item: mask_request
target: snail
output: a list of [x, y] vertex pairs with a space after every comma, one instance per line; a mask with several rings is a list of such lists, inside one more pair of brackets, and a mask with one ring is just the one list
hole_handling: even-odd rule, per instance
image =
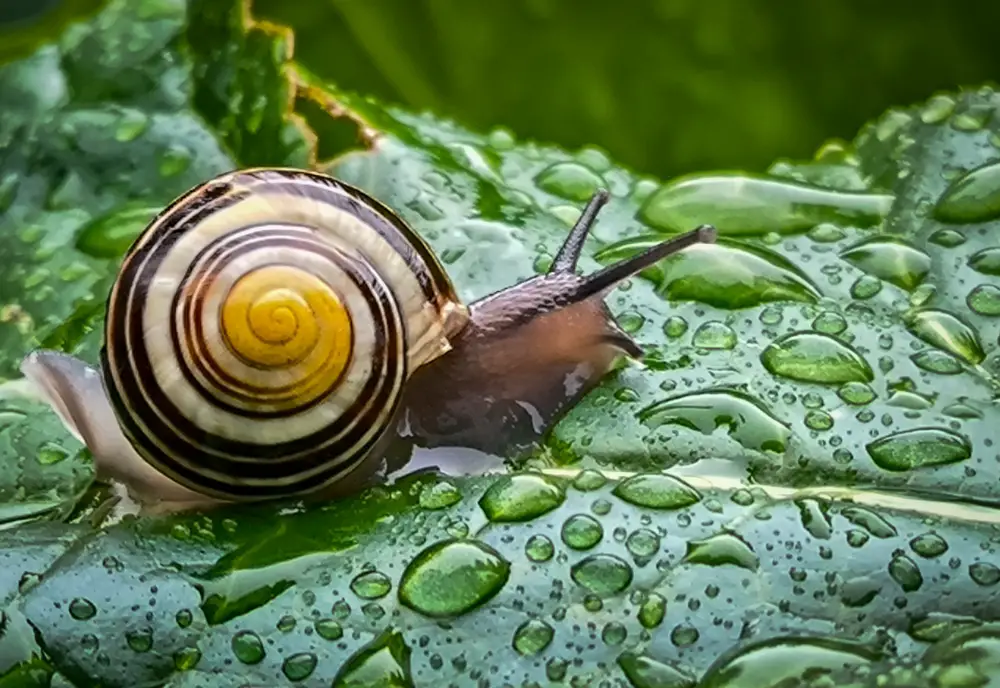
[[430, 246], [393, 211], [360, 189], [322, 173], [286, 168], [252, 168], [228, 172], [192, 188], [157, 215], [127, 250], [108, 297], [103, 343], [97, 368], [72, 355], [48, 350], [34, 350], [22, 361], [22, 373], [93, 456], [96, 476], [118, 485], [138, 504], [165, 503], [192, 506], [340, 494], [368, 484], [393, 438], [408, 436], [429, 446], [462, 446], [494, 451], [521, 430], [540, 437], [565, 411], [596, 386], [620, 354], [641, 358], [641, 347], [618, 326], [602, 298], [617, 284], [670, 254], [697, 243], [715, 241], [715, 230], [708, 225], [672, 238], [586, 277], [575, 272], [582, 247], [609, 193], [595, 192], [546, 272], [465, 306]]

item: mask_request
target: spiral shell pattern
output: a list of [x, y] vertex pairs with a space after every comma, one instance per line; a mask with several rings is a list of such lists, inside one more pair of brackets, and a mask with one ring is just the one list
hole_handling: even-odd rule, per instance
[[109, 395], [124, 433], [140, 455], [160, 471], [200, 493], [233, 500], [262, 499], [305, 494], [325, 488], [359, 466], [380, 442], [397, 410], [405, 382], [414, 369], [449, 350], [448, 338], [464, 325], [466, 315], [446, 274], [422, 240], [389, 210], [357, 189], [325, 176], [297, 170], [261, 169], [225, 174], [191, 191], [160, 214], [130, 249], [110, 295], [102, 366]]

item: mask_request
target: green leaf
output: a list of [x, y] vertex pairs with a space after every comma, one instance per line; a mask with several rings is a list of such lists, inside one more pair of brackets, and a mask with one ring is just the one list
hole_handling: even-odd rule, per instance
[[[290, 35], [247, 18], [243, 4], [224, 0], [120, 2], [30, 56], [0, 69], [0, 249], [10, 258], [1, 272], [0, 494], [2, 537], [0, 684], [145, 685], [520, 685], [628, 683], [635, 687], [759, 685], [809, 676], [814, 685], [928, 686], [997, 674], [998, 632], [990, 615], [1000, 584], [996, 553], [998, 470], [993, 446], [998, 340], [993, 172], [997, 141], [988, 125], [1000, 97], [986, 89], [893, 111], [864, 128], [851, 147], [826, 145], [813, 161], [775, 164], [768, 174], [700, 173], [661, 184], [638, 177], [590, 149], [574, 154], [493, 132], [487, 136], [343, 91], [288, 63]], [[58, 348], [96, 362], [105, 298], [128, 238], [175, 196], [219, 172], [246, 165], [317, 166], [361, 186], [400, 212], [435, 248], [467, 303], [546, 269], [589, 193], [604, 185], [613, 192], [581, 267], [591, 271], [691, 225], [714, 222], [722, 240], [672, 257], [619, 288], [606, 300], [622, 326], [647, 347], [646, 363], [625, 363], [555, 428], [526, 470], [499, 476], [415, 477], [325, 505], [273, 504], [170, 517], [108, 515], [103, 491], [92, 483], [87, 453], [18, 378], [17, 363], [33, 347]], [[354, 128], [364, 147], [328, 161], [345, 127]]]

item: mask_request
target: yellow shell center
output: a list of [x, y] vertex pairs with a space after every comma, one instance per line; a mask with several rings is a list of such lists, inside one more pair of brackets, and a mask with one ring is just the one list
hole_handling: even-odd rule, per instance
[[266, 369], [284, 368], [293, 370], [299, 401], [329, 388], [338, 379], [349, 362], [352, 343], [352, 326], [349, 313], [337, 294], [324, 281], [305, 271], [291, 266], [266, 266], [242, 276], [227, 295], [221, 307], [221, 330], [234, 353], [251, 366]]

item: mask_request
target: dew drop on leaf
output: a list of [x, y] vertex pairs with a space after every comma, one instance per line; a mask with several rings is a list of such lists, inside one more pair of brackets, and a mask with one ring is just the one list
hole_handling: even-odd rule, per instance
[[184, 647], [173, 654], [173, 661], [175, 669], [179, 671], [189, 671], [195, 668], [200, 661], [202, 655], [199, 649], [195, 647]]
[[579, 163], [569, 162], [558, 162], [544, 169], [536, 176], [535, 181], [538, 187], [547, 192], [570, 201], [587, 202], [598, 189], [604, 187], [604, 181], [598, 174], [591, 169]]
[[666, 614], [666, 608], [667, 602], [663, 596], [655, 592], [650, 592], [642, 603], [637, 613], [637, 618], [643, 627], [649, 629], [658, 627], [662, 622]]
[[888, 570], [891, 578], [899, 584], [905, 592], [912, 592], [917, 590], [921, 587], [923, 580], [920, 570], [914, 560], [907, 556], [902, 554], [897, 554], [889, 561]]
[[554, 546], [551, 540], [544, 535], [537, 534], [531, 536], [526, 543], [525, 548], [525, 553], [528, 559], [534, 562], [544, 562], [550, 560], [554, 554]]
[[925, 533], [915, 537], [910, 540], [910, 548], [918, 555], [925, 558], [935, 558], [945, 553], [948, 549], [947, 542], [940, 536], [934, 533]]
[[359, 574], [351, 581], [350, 586], [351, 590], [360, 598], [368, 600], [382, 598], [390, 592], [392, 586], [390, 578], [383, 573], [376, 571], [367, 571]]
[[954, 111], [956, 104], [954, 98], [946, 94], [936, 94], [927, 101], [921, 110], [920, 117], [923, 122], [929, 124], [940, 124], [949, 118]]
[[95, 258], [108, 259], [119, 258], [125, 253], [144, 229], [162, 209], [144, 204], [127, 204], [118, 207], [111, 213], [94, 218], [83, 225], [78, 231], [76, 237], [76, 249]]
[[738, 535], [731, 533], [719, 533], [703, 540], [688, 542], [684, 561], [692, 563], [714, 566], [733, 565], [752, 571], [758, 570], [760, 562], [758, 557], [749, 543]]
[[504, 476], [495, 481], [479, 500], [479, 505], [490, 520], [496, 522], [522, 522], [534, 519], [558, 507], [565, 499], [565, 493], [561, 487], [552, 480], [539, 474], [521, 473], [509, 476]]
[[551, 625], [544, 621], [537, 619], [531, 619], [521, 624], [515, 631], [512, 643], [515, 650], [522, 656], [531, 656], [543, 652], [550, 644], [554, 636], [554, 630]]
[[633, 505], [652, 509], [669, 510], [685, 508], [699, 502], [702, 496], [692, 487], [678, 478], [661, 473], [644, 473], [628, 477], [619, 482], [612, 491], [615, 496]]
[[970, 309], [979, 315], [988, 316], [996, 316], [1000, 315], [1000, 287], [988, 284], [980, 284], [973, 288], [966, 297], [966, 302]]
[[970, 268], [982, 274], [993, 276], [1000, 276], [1000, 248], [988, 248], [980, 251], [970, 256], [967, 262]]
[[927, 427], [898, 432], [878, 439], [865, 446], [874, 463], [885, 470], [897, 472], [938, 465], [944, 465], [963, 461], [970, 458], [972, 450], [969, 440], [965, 437], [945, 428]]
[[125, 636], [128, 647], [132, 650], [139, 653], [149, 652], [153, 645], [153, 632], [151, 628], [143, 627], [144, 628], [130, 630], [126, 632]]
[[674, 667], [633, 651], [626, 651], [619, 656], [617, 661], [632, 688], [694, 688], [697, 682], [694, 677]]
[[974, 330], [956, 315], [937, 309], [926, 309], [907, 314], [903, 319], [908, 330], [918, 338], [972, 365], [976, 365], [984, 360], [985, 354]]
[[332, 641], [339, 640], [343, 635], [343, 629], [340, 623], [332, 619], [319, 619], [314, 622], [314, 627], [315, 631], [319, 637], [325, 640]]
[[893, 537], [897, 534], [896, 528], [881, 516], [867, 508], [861, 507], [853, 506], [845, 508], [841, 511], [841, 515], [853, 524], [865, 529], [869, 533], [874, 536], [881, 539], [885, 539]]
[[671, 339], [675, 339], [683, 335], [688, 330], [688, 324], [686, 320], [679, 316], [671, 316], [665, 320], [663, 328], [664, 334]]
[[760, 235], [768, 232], [789, 233], [804, 232], [823, 222], [845, 223], [860, 227], [870, 227], [879, 223], [891, 209], [895, 197], [882, 194], [839, 191], [780, 179], [738, 174], [688, 176], [666, 184], [650, 196], [639, 212], [639, 219], [651, 226], [670, 232], [686, 231], [701, 224], [713, 224], [723, 235]]
[[938, 201], [933, 210], [933, 217], [939, 221], [951, 223], [973, 223], [984, 222], [1000, 217], [1000, 163], [991, 162], [970, 171], [954, 180]]
[[994, 564], [987, 562], [975, 562], [969, 566], [969, 574], [971, 579], [977, 584], [981, 586], [987, 587], [995, 585], [1000, 581], [1000, 567]]
[[961, 363], [954, 357], [949, 354], [942, 351], [932, 350], [927, 350], [916, 353], [910, 357], [914, 364], [921, 369], [933, 373], [943, 375], [955, 375], [961, 373], [963, 369]]
[[356, 688], [360, 686], [378, 686], [382, 688], [414, 688], [410, 664], [412, 651], [399, 631], [389, 628], [378, 637], [348, 658], [334, 679], [331, 688]]
[[626, 540], [626, 547], [635, 560], [637, 564], [647, 562], [652, 556], [656, 554], [660, 546], [660, 538], [658, 534], [649, 528], [642, 528], [632, 531]]
[[282, 672], [291, 682], [303, 681], [311, 676], [317, 665], [318, 659], [316, 655], [310, 652], [300, 652], [287, 657], [282, 664]]
[[576, 514], [569, 517], [562, 525], [561, 536], [564, 543], [571, 548], [578, 550], [584, 550], [592, 548], [598, 544], [603, 537], [604, 531], [599, 521], [587, 514]]
[[772, 342], [761, 354], [761, 361], [767, 370], [775, 375], [801, 381], [826, 383], [871, 382], [874, 378], [873, 371], [862, 355], [845, 343], [828, 335], [817, 332], [802, 331], [790, 333]]
[[617, 646], [622, 644], [627, 639], [628, 633], [624, 625], [617, 622], [609, 622], [602, 628], [602, 641], [606, 644], [612, 646]]
[[863, 406], [873, 401], [876, 397], [875, 391], [868, 385], [862, 382], [847, 382], [838, 389], [838, 395], [845, 403], [856, 406]]
[[430, 510], [437, 510], [449, 507], [461, 501], [462, 495], [458, 488], [450, 482], [446, 481], [440, 481], [432, 484], [424, 485], [419, 494], [419, 503], [422, 508]]
[[425, 549], [408, 564], [401, 577], [398, 594], [401, 602], [408, 607], [427, 616], [439, 618], [461, 615], [493, 598], [505, 586], [510, 574], [510, 564], [494, 549], [479, 541], [453, 539], [438, 542]]
[[895, 285], [905, 290], [909, 291], [920, 285], [926, 277], [931, 268], [931, 259], [929, 255], [899, 238], [887, 236], [876, 236], [857, 243], [842, 252], [839, 256], [867, 274]]
[[735, 348], [737, 341], [737, 335], [729, 326], [719, 321], [708, 321], [699, 326], [692, 336], [692, 345], [701, 349], [729, 350]]
[[880, 292], [882, 288], [882, 281], [876, 277], [869, 275], [861, 275], [852, 285], [850, 291], [852, 298], [862, 300], [872, 298]]
[[603, 597], [615, 595], [623, 591], [632, 583], [633, 571], [630, 565], [620, 558], [614, 555], [601, 553], [589, 556], [579, 561], [571, 567], [570, 574], [573, 581], [591, 593]]
[[593, 469], [584, 469], [575, 477], [572, 483], [573, 488], [582, 491], [591, 491], [599, 489], [606, 484], [606, 479], [604, 475]]
[[832, 311], [824, 311], [817, 316], [813, 321], [812, 326], [818, 332], [829, 335], [839, 335], [847, 329], [847, 322], [840, 314]]
[[794, 501], [799, 511], [802, 525], [812, 537], [820, 539], [830, 539], [832, 532], [832, 523], [828, 512], [829, 506], [827, 502], [811, 498]]
[[260, 663], [265, 658], [265, 651], [263, 643], [260, 637], [253, 631], [245, 630], [237, 632], [232, 638], [231, 643], [231, 648], [235, 657], [242, 663], [251, 665]]
[[96, 614], [97, 610], [94, 604], [89, 600], [85, 598], [75, 598], [70, 603], [68, 608], [70, 616], [76, 620], [87, 620], [91, 618]]

